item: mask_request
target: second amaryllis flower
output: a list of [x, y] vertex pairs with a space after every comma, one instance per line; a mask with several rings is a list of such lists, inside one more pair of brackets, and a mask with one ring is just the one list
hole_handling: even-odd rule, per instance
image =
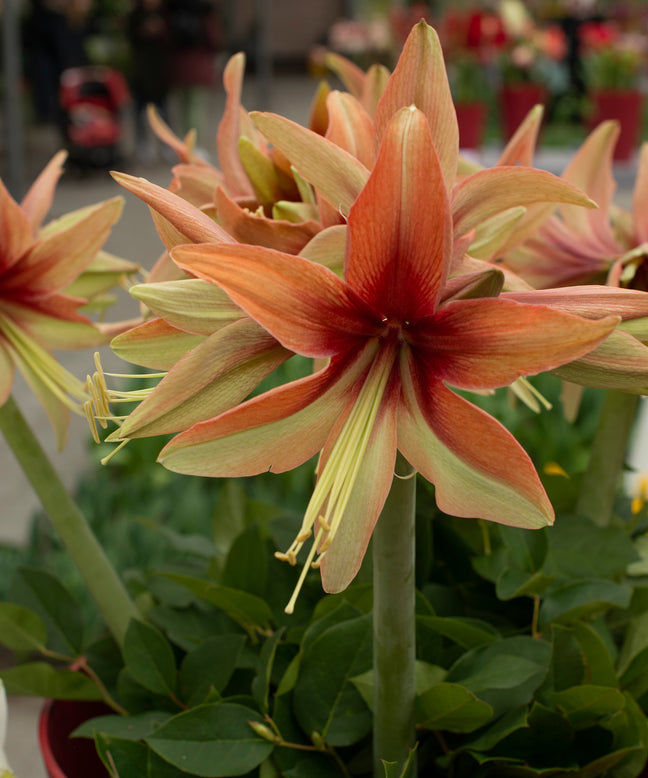
[[553, 522], [553, 512], [528, 455], [499, 423], [447, 388], [486, 389], [507, 385], [520, 376], [551, 369], [592, 349], [612, 331], [619, 317], [590, 321], [542, 306], [520, 304], [495, 298], [450, 299], [445, 285], [452, 254], [452, 219], [443, 174], [425, 115], [412, 106], [398, 111], [388, 126], [372, 174], [349, 213], [344, 280], [319, 264], [261, 247], [207, 244], [175, 248], [171, 254], [179, 265], [196, 276], [217, 284], [245, 311], [286, 348], [298, 354], [331, 360], [323, 370], [247, 401], [176, 436], [161, 452], [160, 461], [171, 470], [208, 476], [240, 476], [289, 470], [321, 451], [317, 483], [296, 540], [284, 556], [293, 565], [304, 544], [312, 538], [302, 578], [310, 564], [320, 565], [325, 590], [335, 592], [344, 589], [356, 574], [390, 486], [397, 450], [436, 487], [437, 504], [447, 513], [536, 528]]

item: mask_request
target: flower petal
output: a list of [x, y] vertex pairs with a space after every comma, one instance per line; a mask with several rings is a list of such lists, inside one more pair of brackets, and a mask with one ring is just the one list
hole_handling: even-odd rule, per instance
[[233, 303], [225, 292], [214, 284], [198, 279], [183, 279], [179, 281], [170, 281], [159, 283], [147, 283], [133, 286], [129, 291], [133, 297], [142, 302], [152, 311], [173, 326], [190, 333], [202, 335], [209, 335], [229, 324], [244, 317], [245, 313]]
[[299, 223], [293, 223], [283, 220], [272, 219], [252, 213], [248, 210], [243, 208], [228, 196], [220, 186], [215, 192], [214, 199], [219, 221], [225, 230], [237, 241], [243, 243], [264, 246], [290, 254], [297, 254], [317, 233], [321, 229], [319, 224], [313, 220]]
[[160, 453], [159, 462], [172, 471], [214, 477], [233, 477], [253, 475], [263, 472], [284, 472], [300, 465], [321, 450], [333, 426], [353, 395], [355, 385], [365, 372], [375, 352], [373, 344], [357, 357], [332, 361], [324, 370], [254, 398], [212, 420], [203, 422], [176, 436]]
[[0, 335], [0, 406], [4, 404], [10, 396], [13, 384], [15, 369], [11, 353]]
[[635, 233], [635, 238], [637, 243], [643, 243], [648, 242], [648, 143], [642, 143], [640, 150], [636, 178], [633, 195], [632, 210]]
[[451, 95], [440, 42], [434, 29], [422, 20], [412, 30], [405, 43], [397, 64], [378, 104], [375, 120], [375, 141], [377, 150], [391, 117], [401, 108], [414, 105], [425, 113], [431, 130], [435, 148], [438, 154], [446, 188], [451, 189], [456, 177], [459, 143], [457, 119]]
[[172, 251], [173, 258], [182, 268], [200, 277], [217, 284], [228, 293], [232, 300], [270, 332], [287, 348], [305, 356], [327, 357], [358, 343], [358, 338], [375, 335], [381, 324], [372, 313], [332, 271], [302, 258], [258, 247], [244, 246], [216, 246], [204, 244], [180, 247]]
[[119, 431], [119, 438], [142, 437], [178, 432], [207, 419], [212, 418], [240, 403], [257, 387], [259, 383], [292, 355], [273, 338], [250, 319], [244, 319], [219, 331], [185, 354], [160, 382], [149, 396], [140, 403], [124, 422]]
[[612, 157], [620, 130], [617, 122], [607, 120], [594, 129], [580, 147], [562, 174], [562, 178], [585, 192], [599, 207], [599, 211], [591, 214], [581, 209], [561, 207], [560, 212], [570, 229], [579, 234], [586, 235], [590, 233], [592, 218], [606, 222], [616, 186], [612, 172]]
[[648, 317], [648, 295], [643, 291], [596, 285], [563, 288], [507, 292], [502, 293], [502, 299], [509, 299], [524, 303], [547, 305], [566, 312], [592, 319], [599, 319], [607, 315], [620, 316], [623, 321]]
[[448, 201], [441, 171], [426, 118], [421, 111], [411, 107], [400, 110], [387, 127], [377, 160], [368, 182], [350, 211], [349, 218], [349, 238], [345, 274], [348, 284], [383, 317], [399, 322], [415, 319], [432, 311], [449, 267], [451, 244], [451, 225]]
[[241, 96], [242, 84], [245, 67], [245, 55], [241, 51], [230, 58], [224, 69], [223, 78], [224, 87], [227, 95], [224, 113], [218, 128], [217, 137], [217, 143], [219, 162], [228, 191], [232, 196], [249, 198], [254, 196], [252, 187], [244, 171], [238, 152], [238, 145], [239, 139], [244, 133], [241, 126], [241, 114], [245, 113], [241, 105]]
[[492, 417], [454, 394], [439, 381], [403, 369], [404, 400], [398, 419], [398, 447], [410, 464], [435, 485], [436, 501], [441, 510], [452, 515], [470, 518], [480, 518], [514, 526], [538, 528], [551, 524], [554, 518], [553, 510], [531, 461], [512, 435]]
[[48, 295], [66, 287], [82, 272], [88, 267], [107, 238], [111, 228], [120, 217], [123, 206], [123, 198], [117, 197], [94, 206], [83, 209], [70, 224], [59, 229], [43, 231], [43, 235], [5, 275], [3, 279], [3, 287], [10, 290], [20, 290], [31, 295]]
[[582, 192], [574, 186], [548, 172], [532, 168], [514, 167], [496, 167], [478, 172], [466, 178], [455, 187], [452, 198], [452, 206], [455, 236], [465, 235], [486, 219], [496, 214], [514, 207], [527, 205], [540, 202], [571, 203], [581, 206], [595, 207], [594, 203]]
[[368, 169], [352, 155], [335, 144], [296, 123], [276, 114], [252, 112], [251, 116], [261, 131], [276, 148], [289, 159], [299, 174], [313, 185], [326, 200], [346, 214], [366, 182], [369, 175]]
[[21, 208], [26, 215], [31, 226], [32, 234], [36, 234], [47, 213], [52, 205], [55, 189], [59, 179], [63, 172], [63, 166], [67, 156], [67, 151], [59, 151], [52, 158], [30, 187], [21, 204]]
[[602, 344], [582, 357], [562, 366], [554, 371], [554, 374], [565, 380], [591, 387], [594, 387], [646, 394], [648, 390], [648, 348], [629, 333], [616, 329]]
[[349, 94], [336, 91], [332, 91], [327, 98], [327, 106], [329, 117], [329, 123], [326, 133], [326, 138], [354, 156], [367, 168], [371, 169], [374, 159], [373, 123], [369, 115], [358, 101]]
[[336, 593], [345, 589], [355, 577], [362, 563], [374, 528], [389, 492], [394, 474], [396, 453], [397, 411], [398, 407], [397, 400], [398, 394], [388, 393], [382, 404], [345, 511], [332, 543], [322, 558], [321, 565], [322, 584], [325, 592]]
[[433, 367], [437, 377], [455, 386], [468, 389], [483, 389], [509, 385], [519, 377], [552, 369], [581, 356], [594, 348], [613, 331], [620, 318], [612, 316], [594, 321], [558, 311], [546, 306], [521, 304], [499, 298], [495, 299], [460, 300], [447, 303], [430, 319], [425, 331], [415, 335], [414, 345], [424, 350], [425, 358]]
[[90, 320], [76, 311], [80, 301], [57, 295], [25, 305], [8, 301], [2, 303], [2, 312], [9, 316], [26, 332], [46, 349], [76, 349], [101, 346], [109, 340]]
[[114, 338], [110, 345], [116, 355], [129, 362], [156, 370], [169, 370], [188, 351], [194, 348], [204, 340], [203, 336], [187, 333], [172, 326], [161, 319], [153, 319], [123, 333]]
[[138, 178], [127, 174], [113, 172], [112, 176], [119, 184], [137, 196], [172, 224], [185, 238], [184, 242], [234, 242], [230, 235], [209, 217], [203, 213], [197, 208], [177, 195], [142, 178]]
[[532, 166], [533, 158], [544, 111], [544, 106], [536, 105], [529, 112], [508, 142], [496, 164], [500, 166], [512, 166], [517, 165]]
[[4, 272], [13, 266], [32, 243], [33, 239], [29, 221], [26, 215], [9, 193], [0, 179], [0, 274]]

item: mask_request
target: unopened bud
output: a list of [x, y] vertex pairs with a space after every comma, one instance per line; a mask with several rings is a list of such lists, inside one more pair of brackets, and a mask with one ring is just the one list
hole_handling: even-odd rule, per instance
[[256, 721], [249, 721], [248, 723], [255, 733], [264, 739], [270, 742], [275, 743], [279, 742], [279, 738], [277, 734], [271, 730], [268, 726], [260, 722]]

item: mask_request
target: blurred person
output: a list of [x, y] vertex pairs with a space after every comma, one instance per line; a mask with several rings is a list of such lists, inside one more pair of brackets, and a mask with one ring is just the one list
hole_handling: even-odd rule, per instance
[[92, 5], [91, 0], [31, 0], [23, 31], [23, 39], [26, 63], [26, 72], [31, 82], [34, 106], [37, 122], [60, 122], [61, 117], [58, 97], [61, 72], [67, 68], [85, 65], [89, 62], [85, 49], [85, 41]]
[[147, 104], [153, 104], [161, 116], [167, 121], [167, 103], [169, 88], [169, 69], [170, 35], [168, 16], [162, 0], [135, 0], [127, 22], [127, 34], [131, 51], [131, 61], [130, 84], [134, 103], [136, 152], [138, 160], [145, 163], [153, 162], [156, 156], [146, 115]]
[[179, 121], [181, 134], [185, 134], [192, 129], [196, 129], [199, 134], [203, 126], [208, 92], [218, 83], [217, 62], [217, 53], [221, 50], [223, 43], [222, 22], [218, 7], [209, 0], [169, 0], [169, 20], [171, 39], [171, 56], [170, 63], [171, 85], [178, 95], [180, 112]]

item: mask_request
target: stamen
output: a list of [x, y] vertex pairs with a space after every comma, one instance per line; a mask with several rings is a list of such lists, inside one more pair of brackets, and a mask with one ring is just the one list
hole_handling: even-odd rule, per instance
[[351, 498], [378, 415], [390, 377], [397, 351], [396, 348], [387, 348], [374, 355], [370, 369], [325, 462], [318, 466], [318, 478], [298, 535], [286, 554], [276, 557], [295, 564], [304, 542], [311, 534], [311, 528], [317, 533], [306, 559], [295, 589], [285, 612], [291, 614], [308, 569], [319, 567], [322, 557], [331, 545]]

